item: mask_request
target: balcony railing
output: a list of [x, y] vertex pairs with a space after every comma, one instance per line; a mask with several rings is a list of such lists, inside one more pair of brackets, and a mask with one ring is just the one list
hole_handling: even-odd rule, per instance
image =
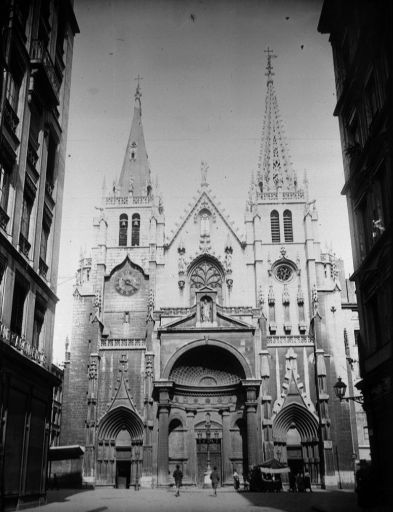
[[46, 279], [48, 270], [48, 266], [45, 261], [41, 258], [39, 260], [39, 274], [45, 279]]
[[4, 230], [6, 230], [9, 219], [9, 217], [0, 205], [0, 227]]
[[27, 157], [27, 162], [31, 167], [31, 168], [35, 170], [38, 159], [38, 155], [36, 149], [31, 141], [30, 140], [28, 144]]
[[31, 245], [21, 232], [20, 234], [19, 237], [19, 244], [20, 250], [24, 256], [29, 257], [29, 253], [31, 246]]
[[19, 119], [16, 113], [11, 105], [7, 99], [5, 100], [4, 109], [4, 123], [8, 130], [14, 134], [16, 133], [16, 130], [19, 123]]
[[42, 65], [48, 80], [52, 87], [54, 93], [57, 99], [58, 99], [59, 92], [61, 84], [56, 74], [54, 66], [51, 58], [45, 45], [43, 41], [39, 40], [34, 40], [32, 43], [31, 52], [30, 56], [32, 63], [37, 63]]
[[34, 362], [45, 368], [48, 368], [48, 363], [47, 359], [46, 354], [35, 347], [28, 343], [24, 336], [22, 336], [13, 332], [4, 324], [0, 320], [0, 341], [9, 345], [15, 349], [29, 359]]

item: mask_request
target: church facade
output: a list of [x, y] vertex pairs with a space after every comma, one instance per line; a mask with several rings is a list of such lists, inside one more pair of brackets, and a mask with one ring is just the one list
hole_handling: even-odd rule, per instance
[[349, 315], [339, 260], [329, 251], [321, 251], [317, 230], [318, 219], [315, 203], [308, 198], [307, 179], [301, 186], [290, 164], [273, 81], [269, 54], [264, 125], [257, 175], [251, 179], [243, 232], [237, 231], [208, 185], [208, 164], [201, 163], [201, 185], [188, 209], [170, 235], [165, 233], [164, 207], [151, 179], [142, 124], [140, 87], [136, 92], [132, 125], [120, 177], [109, 192], [104, 189], [99, 215], [93, 220], [97, 240], [90, 257], [81, 256], [74, 293], [73, 333], [65, 368], [61, 444], [85, 446], [83, 478], [94, 485], [130, 486], [138, 479], [144, 485], [166, 485], [177, 463], [182, 467], [185, 484], [202, 485], [209, 469], [217, 465], [222, 484], [231, 483], [234, 469], [246, 475], [250, 467], [274, 457], [289, 464], [296, 473], [308, 469], [315, 484], [353, 481], [353, 460], [357, 453], [356, 416], [351, 404], [339, 404], [332, 387], [339, 376], [351, 379], [343, 333], [352, 340], [356, 329], [356, 309]]

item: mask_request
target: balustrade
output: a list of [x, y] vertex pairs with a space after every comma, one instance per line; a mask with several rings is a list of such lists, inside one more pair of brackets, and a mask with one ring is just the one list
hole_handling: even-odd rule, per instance
[[15, 349], [20, 353], [29, 359], [42, 366], [46, 368], [49, 368], [48, 360], [47, 359], [46, 354], [30, 344], [25, 337], [11, 331], [4, 323], [0, 321], [0, 341], [9, 345]]
[[61, 84], [56, 74], [54, 66], [52, 60], [46, 47], [43, 41], [39, 40], [34, 40], [32, 44], [30, 57], [33, 65], [35, 64], [40, 64], [43, 68], [45, 72], [46, 76], [56, 98], [58, 101], [58, 97]]

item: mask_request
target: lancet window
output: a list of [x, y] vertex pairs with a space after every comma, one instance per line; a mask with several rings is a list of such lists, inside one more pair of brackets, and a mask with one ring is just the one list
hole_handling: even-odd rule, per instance
[[293, 231], [292, 218], [292, 214], [290, 210], [285, 210], [283, 214], [284, 232], [284, 236], [285, 242], [293, 242]]
[[131, 244], [134, 248], [134, 246], [139, 246], [140, 242], [140, 215], [138, 214], [133, 214], [132, 219], [132, 233]]
[[128, 222], [128, 218], [127, 214], [122, 214], [120, 215], [119, 222], [119, 246], [127, 246], [127, 242]]
[[273, 210], [270, 215], [271, 219], [271, 229], [272, 243], [280, 243], [280, 228], [279, 215], [278, 211], [274, 210]]

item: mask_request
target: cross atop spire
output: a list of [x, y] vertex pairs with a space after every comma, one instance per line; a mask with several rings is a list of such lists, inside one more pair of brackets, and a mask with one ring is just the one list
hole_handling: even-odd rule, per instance
[[267, 54], [267, 64], [266, 68], [267, 72], [265, 74], [268, 78], [268, 84], [271, 80], [272, 83], [272, 78], [274, 75], [273, 71], [272, 58], [277, 58], [277, 55], [273, 54], [273, 50], [269, 48], [269, 45], [266, 50], [263, 51]]
[[142, 94], [140, 88], [140, 81], [143, 80], [143, 77], [140, 76], [138, 72], [137, 78], [133, 79], [137, 81], [137, 85], [135, 95], [135, 100], [139, 102], [139, 105], [141, 102], [141, 98]]

